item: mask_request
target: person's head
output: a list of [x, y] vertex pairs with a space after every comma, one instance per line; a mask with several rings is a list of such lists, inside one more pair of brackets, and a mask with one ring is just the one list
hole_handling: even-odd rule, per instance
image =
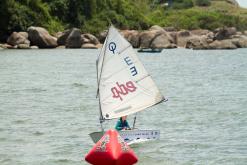
[[125, 121], [127, 118], [127, 116], [123, 116], [119, 119], [122, 121]]

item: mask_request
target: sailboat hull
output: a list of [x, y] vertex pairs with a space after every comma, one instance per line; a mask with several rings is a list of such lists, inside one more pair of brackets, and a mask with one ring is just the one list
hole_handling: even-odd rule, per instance
[[[160, 138], [160, 131], [158, 130], [141, 130], [135, 129], [137, 130], [129, 130], [119, 131], [120, 136], [124, 139], [125, 142], [130, 145], [131, 144], [138, 143], [151, 140], [156, 140]], [[101, 139], [101, 138], [104, 134], [104, 132], [94, 132], [90, 134], [90, 136], [95, 144], [96, 143]]]

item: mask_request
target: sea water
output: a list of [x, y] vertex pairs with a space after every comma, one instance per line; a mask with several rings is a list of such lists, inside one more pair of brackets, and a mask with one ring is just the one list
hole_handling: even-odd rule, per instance
[[[136, 127], [143, 129], [159, 129], [161, 133], [160, 140], [138, 144], [131, 146], [139, 159], [139, 165], [169, 165], [214, 164], [247, 165], [247, 49], [227, 50], [203, 50], [173, 49], [165, 50], [161, 53], [142, 53], [138, 54], [145, 67], [152, 76], [157, 85], [168, 101], [148, 109], [137, 114]], [[92, 147], [93, 143], [88, 135], [89, 133], [100, 130], [98, 101], [95, 97], [97, 86], [95, 61], [100, 50], [69, 49], [42, 50], [0, 50], [0, 165], [77, 165], [87, 164], [83, 158]], [[113, 128], [116, 120], [103, 124], [106, 129]], [[131, 114], [128, 118], [130, 125], [134, 121]]]

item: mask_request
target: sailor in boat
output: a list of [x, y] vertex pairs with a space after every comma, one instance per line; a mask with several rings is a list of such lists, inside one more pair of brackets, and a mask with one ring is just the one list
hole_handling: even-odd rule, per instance
[[124, 116], [120, 117], [120, 118], [117, 123], [115, 127], [115, 129], [119, 131], [124, 130], [130, 130], [131, 129], [127, 121], [127, 116]]

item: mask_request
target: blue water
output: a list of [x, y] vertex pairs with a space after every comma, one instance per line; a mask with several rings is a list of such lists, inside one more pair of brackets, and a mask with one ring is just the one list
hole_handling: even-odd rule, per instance
[[[161, 130], [161, 140], [131, 146], [139, 159], [139, 165], [169, 165], [216, 164], [243, 165], [247, 164], [247, 49], [227, 50], [208, 50], [197, 51], [182, 49], [173, 49], [165, 50], [161, 53], [152, 54], [144, 53], [138, 55], [164, 95], [168, 98], [168, 102], [160, 104], [138, 114], [137, 127], [142, 128], [152, 128]], [[73, 50], [55, 49], [53, 50], [0, 50], [0, 165], [7, 165], [62, 165], [88, 164], [84, 161], [84, 157], [93, 145], [88, 133], [99, 130], [98, 113], [98, 102], [95, 98], [96, 90], [96, 81], [95, 60], [100, 50], [87, 50], [79, 49]], [[105, 124], [106, 128], [114, 127], [115, 120]], [[128, 116], [131, 124], [133, 116]]]

